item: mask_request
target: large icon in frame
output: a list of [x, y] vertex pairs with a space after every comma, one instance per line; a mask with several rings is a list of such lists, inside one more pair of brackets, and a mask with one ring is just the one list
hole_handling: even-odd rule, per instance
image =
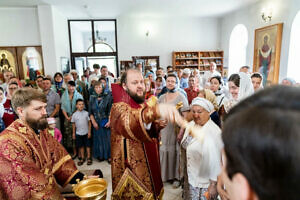
[[17, 51], [18, 59], [20, 66], [21, 71], [20, 76], [21, 79], [30, 80], [34, 80], [40, 75], [44, 75], [43, 61], [42, 58], [42, 51], [40, 46], [35, 46], [37, 47], [17, 47]]

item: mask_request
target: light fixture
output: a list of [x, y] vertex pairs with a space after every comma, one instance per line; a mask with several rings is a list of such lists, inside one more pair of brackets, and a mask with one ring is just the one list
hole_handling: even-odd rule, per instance
[[261, 14], [262, 20], [266, 23], [270, 22], [272, 19], [272, 8], [266, 8], [268, 9], [263, 9], [262, 13]]

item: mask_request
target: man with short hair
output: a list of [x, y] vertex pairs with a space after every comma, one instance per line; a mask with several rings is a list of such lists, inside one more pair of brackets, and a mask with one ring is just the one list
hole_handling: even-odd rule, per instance
[[171, 66], [167, 66], [167, 73], [171, 73], [173, 71], [173, 67]]
[[94, 64], [93, 67], [94, 71], [92, 73], [89, 77], [89, 87], [91, 87], [91, 80], [96, 77], [98, 80], [100, 78], [101, 74], [99, 71], [100, 69], [100, 65], [98, 64]]
[[255, 92], [262, 88], [263, 88], [262, 83], [262, 76], [261, 74], [256, 72], [257, 73], [253, 73], [251, 76], [251, 79], [253, 86]]
[[103, 65], [101, 68], [101, 76], [105, 78], [106, 80], [106, 89], [112, 90], [111, 89], [111, 84], [114, 83], [114, 78], [110, 76], [109, 77], [108, 70], [107, 66]]
[[20, 118], [15, 121], [5, 130], [0, 135], [0, 198], [5, 199], [17, 200], [26, 199], [49, 199], [63, 200], [57, 184], [64, 186], [70, 183], [76, 183], [76, 179], [83, 180], [83, 174], [78, 171], [74, 162], [70, 156], [60, 143], [48, 132], [47, 126], [48, 126], [46, 109], [47, 105], [47, 99], [45, 95], [38, 90], [31, 88], [24, 88], [16, 91], [12, 98], [12, 106]]
[[39, 75], [36, 79], [35, 83], [36, 82], [37, 89], [41, 91], [42, 93], [43, 89], [43, 78], [45, 78], [41, 75]]
[[60, 106], [61, 102], [59, 94], [55, 92], [51, 89], [51, 80], [48, 78], [44, 78], [43, 81], [43, 91], [47, 98], [47, 108], [46, 106], [47, 115], [48, 117], [55, 118], [57, 128], [60, 129], [60, 125], [59, 114]]
[[239, 71], [239, 72], [243, 72], [247, 74], [251, 73], [249, 71], [250, 67], [248, 66], [242, 66]]
[[223, 162], [223, 169], [218, 184], [218, 188], [219, 194], [226, 196], [225, 189], [227, 193], [227, 199], [234, 200], [298, 200], [300, 196], [299, 188], [300, 182], [300, 167], [299, 169], [300, 157], [299, 147], [300, 139], [300, 89], [295, 87], [291, 87], [279, 85], [262, 90], [247, 98], [231, 109], [226, 117], [223, 125], [222, 136], [224, 144], [224, 149], [222, 158]]
[[69, 73], [65, 73], [63, 76], [63, 86], [62, 87], [66, 89], [67, 89], [68, 85], [69, 80], [70, 81], [73, 81], [73, 76]]
[[163, 186], [161, 178], [161, 172], [158, 147], [158, 134], [161, 128], [165, 127], [164, 121], [157, 121], [160, 117], [169, 121], [175, 121], [179, 119], [180, 115], [174, 106], [163, 104], [158, 105], [153, 99], [144, 104], [145, 96], [145, 86], [143, 77], [141, 73], [138, 69], [129, 69], [121, 76], [121, 85], [116, 84], [112, 84], [112, 91], [114, 103], [111, 109], [110, 121], [111, 133], [111, 152], [112, 186], [113, 190], [112, 199], [126, 199], [129, 195], [133, 198], [138, 197], [141, 199], [162, 199], [163, 193]]

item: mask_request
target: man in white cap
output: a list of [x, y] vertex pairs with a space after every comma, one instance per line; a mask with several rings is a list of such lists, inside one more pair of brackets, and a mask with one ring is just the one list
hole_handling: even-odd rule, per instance
[[191, 72], [190, 69], [186, 68], [183, 70], [183, 74], [180, 80], [180, 88], [183, 89], [187, 88], [189, 87], [188, 80]]

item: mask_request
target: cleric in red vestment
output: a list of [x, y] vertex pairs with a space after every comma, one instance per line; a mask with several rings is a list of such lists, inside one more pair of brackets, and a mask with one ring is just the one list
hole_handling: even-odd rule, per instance
[[117, 84], [112, 84], [112, 91], [114, 102], [111, 110], [110, 121], [111, 132], [112, 182], [112, 186], [113, 190], [112, 199], [162, 199], [163, 193], [163, 184], [161, 178], [161, 171], [159, 158], [158, 139], [159, 130], [167, 124], [167, 120], [174, 122], [181, 118], [175, 106], [164, 104], [156, 104], [154, 97], [145, 103], [145, 86], [143, 76], [139, 70], [129, 69], [121, 76], [121, 85]]
[[29, 199], [36, 200], [60, 200], [64, 199], [59, 190], [58, 184], [63, 187], [69, 183], [76, 183], [76, 179], [83, 180], [83, 174], [77, 170], [74, 162], [68, 153], [64, 148], [48, 131], [47, 126], [48, 126], [46, 109], [47, 103], [47, 99], [44, 93], [36, 89], [30, 88], [23, 88], [16, 91], [12, 97], [12, 106], [20, 118], [15, 121], [1, 133], [0, 138], [0, 200], [25, 200]]

